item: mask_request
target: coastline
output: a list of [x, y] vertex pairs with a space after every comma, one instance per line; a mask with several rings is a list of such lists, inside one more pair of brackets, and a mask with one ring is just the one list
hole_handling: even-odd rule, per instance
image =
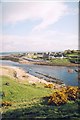
[[20, 61], [19, 62], [19, 63], [24, 64], [31, 64], [40, 65], [53, 66], [58, 66], [62, 67], [60, 66], [71, 67], [79, 67], [80, 65], [80, 64], [76, 64], [72, 63], [68, 64], [55, 64], [47, 62], [34, 62], [26, 60], [22, 60]]
[[[1, 70], [3, 71], [0, 70], [0, 76], [5, 75], [6, 76], [13, 77], [15, 79], [19, 80], [21, 82], [22, 80], [22, 82], [26, 80], [26, 82], [32, 82], [32, 83], [36, 82], [40, 82], [41, 80], [38, 78], [29, 74], [30, 73], [26, 73], [23, 69], [18, 67], [8, 66], [3, 65], [1, 66], [0, 64], [0, 69], [3, 69]], [[44, 81], [44, 83], [47, 81], [42, 80], [43, 83]]]
[[15, 62], [17, 62], [23, 64], [29, 64], [40, 65], [53, 66], [58, 66], [71, 67], [80, 67], [80, 64], [78, 63], [63, 63], [65, 62], [59, 63], [60, 62], [53, 63], [49, 61], [41, 61], [27, 60], [26, 58], [26, 60], [22, 58], [15, 57], [11, 56], [2, 56], [1, 55], [0, 60], [4, 61], [5, 60], [9, 60]]
[[55, 88], [59, 88], [62, 87], [62, 84], [60, 84], [53, 82], [49, 82], [43, 79], [41, 79], [32, 75], [30, 75], [30, 74], [25, 72], [22, 68], [10, 66], [0, 65], [0, 76], [7, 76], [13, 78], [20, 83], [26, 83], [35, 84], [33, 83], [37, 84], [35, 83], [40, 83], [48, 85], [49, 84], [53, 84]]

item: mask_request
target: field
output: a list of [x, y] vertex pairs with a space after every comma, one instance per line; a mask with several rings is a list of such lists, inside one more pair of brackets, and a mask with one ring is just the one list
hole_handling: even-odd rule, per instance
[[[52, 93], [52, 89], [48, 88], [44, 88], [43, 84], [27, 84], [23, 84], [19, 83], [13, 79], [5, 76], [1, 76], [3, 77], [0, 77], [0, 82], [2, 79], [2, 88], [1, 93], [2, 99], [2, 103], [6, 103], [2, 105], [3, 116], [2, 114], [4, 120], [5, 118], [6, 120], [10, 119], [10, 120], [14, 118], [16, 120], [29, 120], [31, 118], [40, 119], [44, 118], [44, 119], [48, 118], [53, 118], [55, 120], [58, 118], [59, 119], [61, 118], [71, 120], [79, 120], [80, 118], [79, 114], [78, 113], [78, 103], [80, 103], [79, 100], [75, 101], [67, 102], [69, 103], [60, 106], [52, 105], [48, 105], [47, 100], [48, 99], [44, 99], [44, 98]], [[7, 105], [4, 105], [6, 104], [7, 102]]]
[[59, 59], [61, 58], [56, 58], [49, 61], [54, 65], [66, 65], [64, 66], [71, 64], [69, 60], [67, 58]]

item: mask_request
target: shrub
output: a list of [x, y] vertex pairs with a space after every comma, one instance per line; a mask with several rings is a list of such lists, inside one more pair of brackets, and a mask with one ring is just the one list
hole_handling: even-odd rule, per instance
[[48, 101], [48, 104], [52, 104], [59, 105], [63, 104], [67, 102], [67, 95], [63, 93], [65, 92], [58, 91], [54, 93], [53, 93]]
[[75, 100], [78, 98], [78, 93], [80, 90], [80, 89], [77, 88], [79, 87], [75, 87], [69, 86], [70, 87], [65, 87], [60, 89], [56, 91], [51, 95], [50, 94], [50, 98], [48, 100], [48, 104], [62, 105], [63, 104], [67, 103], [68, 101]]
[[77, 96], [79, 100], [80, 98], [80, 88], [78, 88]]
[[2, 104], [2, 106], [11, 106], [13, 104], [11, 102], [7, 101], [3, 101]]
[[68, 88], [67, 86], [66, 93], [68, 96], [68, 100], [76, 100], [78, 96], [78, 88], [76, 87], [69, 86]]
[[36, 86], [36, 83], [32, 83], [33, 86]]
[[45, 86], [43, 87], [48, 88], [53, 88], [53, 84], [45, 84]]

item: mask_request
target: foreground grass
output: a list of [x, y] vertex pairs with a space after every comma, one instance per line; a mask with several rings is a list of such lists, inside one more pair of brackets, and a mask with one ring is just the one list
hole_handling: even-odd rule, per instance
[[39, 119], [37, 118], [43, 119], [44, 117], [44, 119], [48, 118], [46, 119], [52, 118], [54, 120], [58, 119], [60, 120], [62, 119], [67, 120], [65, 119], [70, 120], [80, 120], [80, 115], [79, 117], [77, 106], [78, 108], [77, 103], [68, 103], [62, 106], [52, 106], [52, 105], [50, 106], [48, 105], [44, 102], [40, 103], [38, 103], [33, 105], [33, 106], [24, 107], [12, 110], [8, 110], [8, 111], [4, 113], [3, 117], [7, 119], [11, 118], [10, 119], [16, 118], [15, 119], [25, 120], [24, 119], [36, 118]]
[[[37, 99], [46, 95], [51, 92], [50, 91], [48, 88], [47, 90], [41, 87], [38, 87], [33, 85], [25, 84], [21, 84], [16, 81], [4, 76], [1, 78], [0, 76], [0, 79], [2, 79], [2, 91], [4, 92], [5, 96], [3, 97], [3, 101], [19, 102], [25, 101], [29, 101], [33, 99]], [[9, 83], [9, 85], [6, 85], [6, 83]]]
[[[11, 119], [20, 120], [29, 120], [31, 118], [40, 119], [45, 118], [43, 119], [52, 118], [54, 120], [62, 118], [66, 120], [66, 119], [75, 120], [79, 120], [80, 118], [79, 114], [78, 113], [78, 103], [80, 103], [80, 101], [79, 100], [74, 102], [75, 101], [69, 102], [66, 104], [61, 106], [57, 106], [49, 105], [47, 104], [47, 100], [43, 99], [43, 98], [51, 93], [51, 89], [45, 88], [41, 85], [39, 86], [35, 85], [37, 86], [26, 84], [27, 85], [21, 84], [19, 83], [14, 80], [9, 78], [5, 76], [1, 76], [3, 77], [0, 77], [0, 82], [2, 79], [2, 91], [6, 94], [3, 97], [3, 101], [9, 101], [11, 104], [11, 106], [2, 107], [3, 113], [3, 119], [9, 120], [7, 119], [13, 120]], [[8, 85], [5, 84], [8, 83]]]

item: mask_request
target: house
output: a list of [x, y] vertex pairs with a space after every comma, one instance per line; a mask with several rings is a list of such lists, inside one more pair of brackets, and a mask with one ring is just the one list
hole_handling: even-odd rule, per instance
[[43, 53], [43, 59], [49, 59], [49, 52], [47, 53]]
[[43, 53], [37, 53], [37, 58], [43, 58]]
[[51, 59], [55, 58], [53, 53], [49, 54], [49, 59]]

